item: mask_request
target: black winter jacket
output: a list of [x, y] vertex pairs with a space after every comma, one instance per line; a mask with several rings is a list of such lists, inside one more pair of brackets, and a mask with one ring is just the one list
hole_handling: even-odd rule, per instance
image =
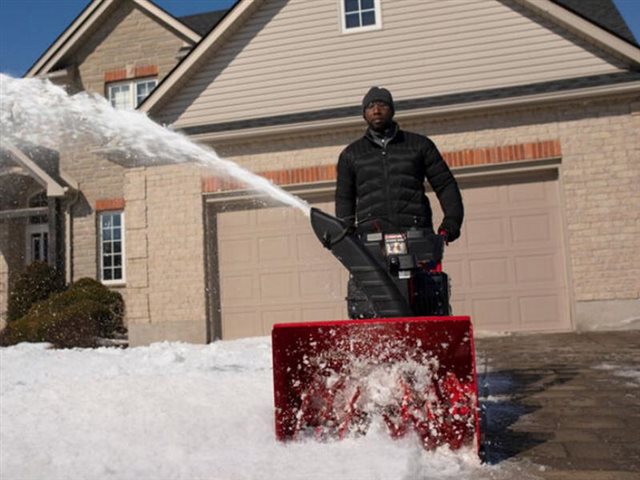
[[413, 226], [433, 229], [431, 208], [424, 189], [424, 179], [426, 178], [436, 194], [444, 213], [444, 219], [438, 230], [445, 229], [448, 234], [448, 240], [452, 241], [459, 237], [464, 214], [462, 199], [457, 183], [433, 142], [425, 136], [400, 130], [396, 125], [395, 133], [384, 148], [376, 142], [369, 131], [360, 139], [347, 146], [340, 155], [337, 167], [336, 216], [351, 224], [355, 224], [360, 232], [382, 231], [387, 232], [402, 232]]

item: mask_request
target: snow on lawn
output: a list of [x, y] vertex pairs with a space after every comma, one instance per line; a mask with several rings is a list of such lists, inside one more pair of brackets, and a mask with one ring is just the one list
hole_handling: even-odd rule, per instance
[[216, 480], [269, 479], [481, 479], [529, 478], [521, 464], [507, 463], [496, 466], [481, 465], [473, 452], [452, 452], [442, 449], [434, 453], [425, 452], [414, 437], [392, 441], [381, 428], [363, 437], [336, 442], [279, 443], [274, 438], [273, 399], [270, 340], [266, 337], [202, 345], [160, 343], [145, 347], [121, 349], [52, 350], [45, 344], [26, 344], [0, 349], [0, 476], [3, 480], [122, 479], [211, 479]]

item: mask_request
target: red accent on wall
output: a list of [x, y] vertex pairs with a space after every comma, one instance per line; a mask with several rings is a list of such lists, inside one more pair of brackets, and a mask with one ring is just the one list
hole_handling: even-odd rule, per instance
[[136, 66], [133, 71], [129, 70], [129, 75], [127, 68], [116, 69], [107, 71], [104, 74], [104, 79], [105, 83], [121, 81], [129, 79], [145, 77], [156, 76], [158, 75], [159, 70], [157, 65], [145, 65], [141, 66]]
[[106, 71], [104, 74], [104, 79], [105, 83], [120, 81], [127, 79], [127, 73], [126, 69], [115, 69], [117, 70]]
[[[540, 141], [521, 144], [470, 149], [442, 153], [444, 159], [451, 168], [503, 163], [512, 162], [547, 159], [561, 156], [561, 146], [559, 140]], [[328, 181], [336, 180], [336, 165], [323, 165], [318, 166], [258, 172], [258, 174], [278, 185], [290, 185]], [[232, 190], [244, 188], [236, 182], [214, 177], [207, 177], [202, 179], [202, 192], [209, 193]]]
[[117, 210], [123, 210], [125, 207], [125, 202], [124, 198], [114, 198], [112, 199], [97, 199], [95, 203], [95, 210], [99, 212], [100, 211]]
[[139, 77], [158, 76], [158, 65], [147, 65], [145, 66], [136, 66], [135, 69], [134, 77], [139, 78]]

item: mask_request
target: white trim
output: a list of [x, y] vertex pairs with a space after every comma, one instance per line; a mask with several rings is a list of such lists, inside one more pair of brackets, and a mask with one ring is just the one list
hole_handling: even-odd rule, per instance
[[[32, 249], [31, 238], [32, 234], [46, 234], [47, 240], [47, 247], [43, 249], [44, 245], [41, 245], [41, 249], [44, 254], [44, 257], [48, 259], [49, 226], [48, 223], [44, 223], [40, 224], [30, 224], [26, 225], [25, 230], [25, 264], [29, 265], [35, 261], [34, 257], [34, 253]], [[44, 261], [42, 258], [38, 261]]]
[[[99, 260], [98, 264], [99, 268], [98, 275], [99, 280], [102, 284], [110, 286], [122, 285], [126, 285], [126, 259], [125, 236], [125, 214], [124, 210], [106, 210], [98, 212], [97, 218], [98, 222], [98, 252]], [[121, 266], [122, 272], [122, 279], [106, 280], [103, 277], [104, 270], [103, 257], [103, 241], [102, 216], [107, 214], [111, 215], [116, 214], [120, 214], [121, 226], [120, 224], [121, 234], [121, 252], [122, 262]]]
[[346, 23], [345, 0], [338, 0], [339, 5], [341, 32], [343, 34], [353, 34], [382, 29], [382, 16], [380, 0], [374, 0], [374, 7], [375, 23], [371, 25], [349, 28], [347, 28]]
[[115, 106], [112, 102], [111, 93], [112, 87], [129, 86], [129, 102], [126, 108], [128, 110], [134, 110], [143, 102], [146, 97], [139, 103], [137, 102], [138, 92], [138, 86], [143, 83], [155, 82], [155, 84], [151, 91], [147, 96], [148, 97], [158, 84], [158, 80], [156, 76], [149, 76], [147, 77], [143, 77], [132, 79], [106, 83], [105, 85], [106, 93], [105, 91], [106, 97], [110, 104], [115, 107]]
[[148, 0], [133, 0], [133, 2], [169, 26], [194, 43], [196, 43], [201, 40], [201, 36], [184, 24]]
[[[24, 77], [32, 77], [38, 75], [45, 75], [82, 39], [84, 35], [91, 31], [91, 27], [100, 21], [103, 16], [116, 0], [94, 0], [87, 8], [64, 32], [59, 38], [29, 70]], [[162, 23], [193, 44], [199, 42], [202, 37], [184, 24], [147, 0], [132, 0], [136, 5], [147, 12], [159, 22]]]
[[63, 197], [69, 188], [60, 185], [25, 154], [11, 143], [2, 141], [1, 148], [6, 150], [18, 165], [24, 168], [31, 173], [31, 176], [41, 185], [46, 188], [47, 196], [50, 197]]
[[609, 51], [622, 57], [636, 66], [640, 65], [640, 48], [610, 33], [596, 24], [577, 15], [563, 7], [549, 0], [514, 0], [517, 2], [530, 9], [550, 18], [563, 26], [563, 27], [583, 35], [590, 41], [604, 47]]

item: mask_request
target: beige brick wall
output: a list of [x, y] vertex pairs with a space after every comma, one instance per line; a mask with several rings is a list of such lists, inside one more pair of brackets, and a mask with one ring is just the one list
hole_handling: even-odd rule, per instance
[[196, 341], [206, 341], [206, 316], [203, 214], [201, 187], [201, 169], [191, 165], [173, 165], [167, 166], [131, 169], [125, 175], [127, 269], [127, 288], [125, 292], [129, 330], [133, 332], [134, 345], [159, 339], [160, 330], [169, 338]]
[[[575, 301], [639, 299], [640, 293], [640, 115], [632, 113], [632, 105], [637, 105], [637, 98], [621, 98], [587, 102], [557, 104], [552, 106], [504, 111], [499, 113], [451, 116], [420, 121], [403, 121], [401, 111], [397, 117], [403, 128], [429, 135], [443, 152], [559, 139], [562, 150], [560, 177], [565, 206], [564, 220], [566, 225], [570, 275]], [[362, 128], [343, 130], [334, 134], [315, 136], [293, 136], [219, 145], [217, 151], [254, 171], [261, 171], [315, 165], [334, 164], [341, 149], [364, 131], [364, 122]]]
[[105, 95], [105, 72], [134, 66], [157, 65], [160, 80], [177, 64], [176, 56], [180, 48], [184, 43], [184, 39], [180, 38], [136, 7], [133, 2], [121, 2], [121, 6], [103, 23], [98, 27], [91, 37], [77, 52], [70, 63], [78, 63], [79, 79], [83, 90]]

